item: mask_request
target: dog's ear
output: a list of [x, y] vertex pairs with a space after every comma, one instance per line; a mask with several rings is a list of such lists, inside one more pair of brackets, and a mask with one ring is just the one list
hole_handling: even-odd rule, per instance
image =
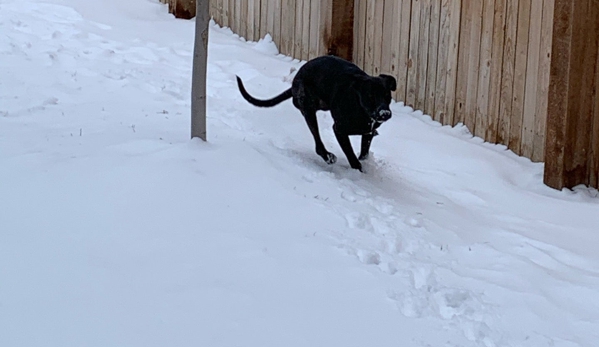
[[382, 79], [385, 86], [385, 87], [391, 91], [395, 91], [397, 87], [397, 83], [395, 78], [392, 76], [384, 74], [380, 74], [379, 77], [380, 78]]

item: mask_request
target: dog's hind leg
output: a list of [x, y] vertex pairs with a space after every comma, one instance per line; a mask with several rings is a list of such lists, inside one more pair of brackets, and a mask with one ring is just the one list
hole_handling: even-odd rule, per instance
[[358, 159], [353, 151], [349, 137], [347, 134], [337, 131], [334, 126], [334, 132], [337, 139], [340, 145], [350, 164], [351, 168], [356, 169], [362, 171], [362, 166]]
[[335, 163], [337, 159], [335, 155], [327, 151], [321, 139], [319, 132], [317, 120], [315, 111], [302, 110], [302, 113], [311, 132], [313, 136], [315, 143], [316, 148], [316, 153], [323, 158], [326, 163], [331, 164]]

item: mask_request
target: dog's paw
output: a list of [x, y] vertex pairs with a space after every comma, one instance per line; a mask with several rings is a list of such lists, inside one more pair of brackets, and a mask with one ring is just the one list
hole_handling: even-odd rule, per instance
[[367, 160], [369, 157], [369, 153], [365, 153], [367, 154], [360, 154], [359, 158], [357, 159], [362, 160]]
[[332, 153], [327, 153], [325, 160], [326, 163], [329, 164], [333, 164], [337, 161], [337, 157]]
[[357, 163], [350, 163], [351, 168], [354, 169], [361, 171], [359, 172], [363, 172], [362, 169], [362, 164], [359, 162], [355, 162]]

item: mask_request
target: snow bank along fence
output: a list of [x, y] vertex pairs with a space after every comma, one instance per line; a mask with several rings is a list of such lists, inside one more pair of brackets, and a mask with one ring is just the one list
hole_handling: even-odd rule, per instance
[[[599, 46], [599, 1], [592, 0], [251, 0], [211, 0], [210, 9], [215, 21], [249, 40], [256, 40], [269, 33], [283, 54], [306, 60], [324, 54], [334, 54], [353, 61], [370, 74], [388, 73], [397, 77], [398, 83], [395, 99], [422, 110], [444, 124], [463, 123], [476, 135], [490, 142], [503, 144], [516, 153], [536, 161], [545, 161], [545, 183], [555, 188], [586, 184], [599, 187]], [[174, 2], [187, 0], [160, 0]]]

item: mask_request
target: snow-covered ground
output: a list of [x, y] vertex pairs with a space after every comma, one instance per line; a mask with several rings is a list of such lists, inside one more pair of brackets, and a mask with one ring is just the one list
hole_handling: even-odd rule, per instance
[[599, 345], [599, 202], [597, 190], [554, 191], [542, 185], [542, 165], [518, 157], [501, 146], [485, 144], [462, 127], [446, 127], [399, 103], [393, 105], [394, 118], [378, 130], [364, 174], [351, 170], [334, 139], [329, 114], [318, 114], [325, 145], [340, 157], [336, 165], [328, 166], [314, 153], [312, 139], [302, 117], [289, 101], [268, 110], [253, 107], [240, 98], [234, 80], [235, 73], [243, 78], [249, 91], [259, 97], [272, 97], [290, 86], [291, 70], [302, 63], [278, 55], [272, 42], [247, 43], [226, 29], [213, 27], [210, 33], [208, 143], [189, 139], [190, 80], [193, 22], [175, 20], [157, 0], [0, 0], [0, 346], [204, 346], [218, 347], [411, 346], [415, 347], [522, 346], [592, 347]]

